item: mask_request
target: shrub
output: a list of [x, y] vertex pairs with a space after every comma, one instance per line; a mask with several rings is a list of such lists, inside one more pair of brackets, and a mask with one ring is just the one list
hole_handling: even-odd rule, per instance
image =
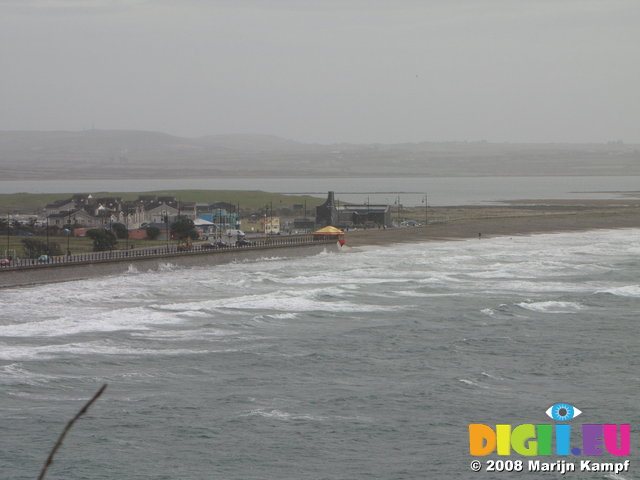
[[87, 231], [87, 236], [93, 240], [93, 251], [100, 251], [113, 250], [117, 244], [117, 240], [115, 235], [112, 231], [103, 229], [94, 229]]
[[151, 240], [156, 240], [158, 237], [160, 233], [160, 229], [156, 227], [150, 226], [145, 228], [146, 234], [147, 234], [147, 238]]
[[24, 253], [27, 258], [37, 258], [42, 255], [47, 255], [51, 256], [56, 255], [61, 255], [62, 251], [59, 244], [56, 242], [49, 242], [48, 244], [44, 241], [32, 238], [21, 239], [23, 247]]

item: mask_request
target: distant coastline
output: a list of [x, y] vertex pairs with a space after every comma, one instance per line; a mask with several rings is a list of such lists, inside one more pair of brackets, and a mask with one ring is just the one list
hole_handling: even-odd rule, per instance
[[303, 143], [267, 135], [215, 135], [196, 138], [179, 137], [158, 132], [105, 130], [78, 131], [0, 131], [0, 166], [4, 180], [70, 179], [79, 180], [95, 179], [206, 178], [280, 178], [283, 172], [302, 178], [328, 177], [345, 178], [366, 176], [370, 177], [413, 176], [436, 177], [476, 176], [573, 176], [640, 175], [640, 146], [618, 142], [580, 144], [564, 143], [494, 143], [482, 141], [444, 141], [389, 144], [319, 144]]

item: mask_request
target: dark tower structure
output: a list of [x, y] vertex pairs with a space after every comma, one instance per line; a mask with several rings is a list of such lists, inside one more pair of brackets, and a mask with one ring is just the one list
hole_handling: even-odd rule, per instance
[[338, 211], [336, 205], [333, 191], [329, 191], [327, 200], [321, 205], [316, 208], [316, 225], [319, 229], [325, 226], [331, 225], [335, 226], [338, 222]]

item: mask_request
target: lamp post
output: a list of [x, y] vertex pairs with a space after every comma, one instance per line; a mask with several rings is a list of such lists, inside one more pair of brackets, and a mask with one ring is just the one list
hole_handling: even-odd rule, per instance
[[267, 219], [268, 209], [269, 205], [267, 203], [265, 206], [264, 220], [263, 223], [263, 231], [266, 238], [267, 223]]
[[128, 245], [128, 234], [129, 236], [128, 224], [129, 208], [127, 207], [125, 207], [125, 245], [126, 245], [125, 249], [128, 250], [129, 246]]
[[428, 199], [427, 194], [425, 194], [423, 200], [424, 205], [425, 203], [425, 226], [429, 225], [428, 224]]
[[68, 258], [71, 254], [70, 249], [70, 242], [71, 222], [71, 211], [68, 212], [67, 232], [67, 254]]
[[162, 212], [165, 225], [166, 237], [166, 247], [168, 251], [169, 245], [169, 227], [168, 212], [167, 210], [163, 210]]
[[5, 258], [9, 258], [10, 246], [10, 215], [11, 214], [7, 213], [7, 222], [6, 226], [7, 230], [7, 245], [5, 254]]
[[7, 213], [7, 226], [6, 224], [7, 232], [7, 244], [5, 256], [8, 258], [9, 254], [10, 242], [10, 235], [9, 231], [10, 225], [10, 215], [11, 214]]

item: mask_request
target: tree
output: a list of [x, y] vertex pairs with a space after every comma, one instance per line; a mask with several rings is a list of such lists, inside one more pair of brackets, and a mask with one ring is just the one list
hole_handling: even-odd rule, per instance
[[125, 225], [121, 223], [113, 223], [111, 227], [111, 229], [115, 234], [118, 239], [124, 239], [128, 238], [128, 231]]
[[93, 229], [86, 232], [87, 236], [93, 240], [93, 251], [101, 251], [112, 250], [116, 247], [117, 243], [117, 239], [114, 233], [111, 231], [103, 229]]
[[192, 220], [187, 217], [183, 216], [178, 216], [175, 222], [170, 227], [172, 236], [181, 240], [185, 240], [188, 238], [194, 239], [198, 239], [199, 235], [196, 229]]
[[160, 229], [156, 227], [150, 226], [145, 228], [146, 233], [147, 237], [151, 240], [153, 240], [157, 239], [160, 233]]
[[61, 255], [62, 251], [59, 244], [56, 242], [49, 242], [48, 246], [45, 241], [32, 238], [26, 238], [21, 241], [26, 258], [37, 258], [42, 255]]

